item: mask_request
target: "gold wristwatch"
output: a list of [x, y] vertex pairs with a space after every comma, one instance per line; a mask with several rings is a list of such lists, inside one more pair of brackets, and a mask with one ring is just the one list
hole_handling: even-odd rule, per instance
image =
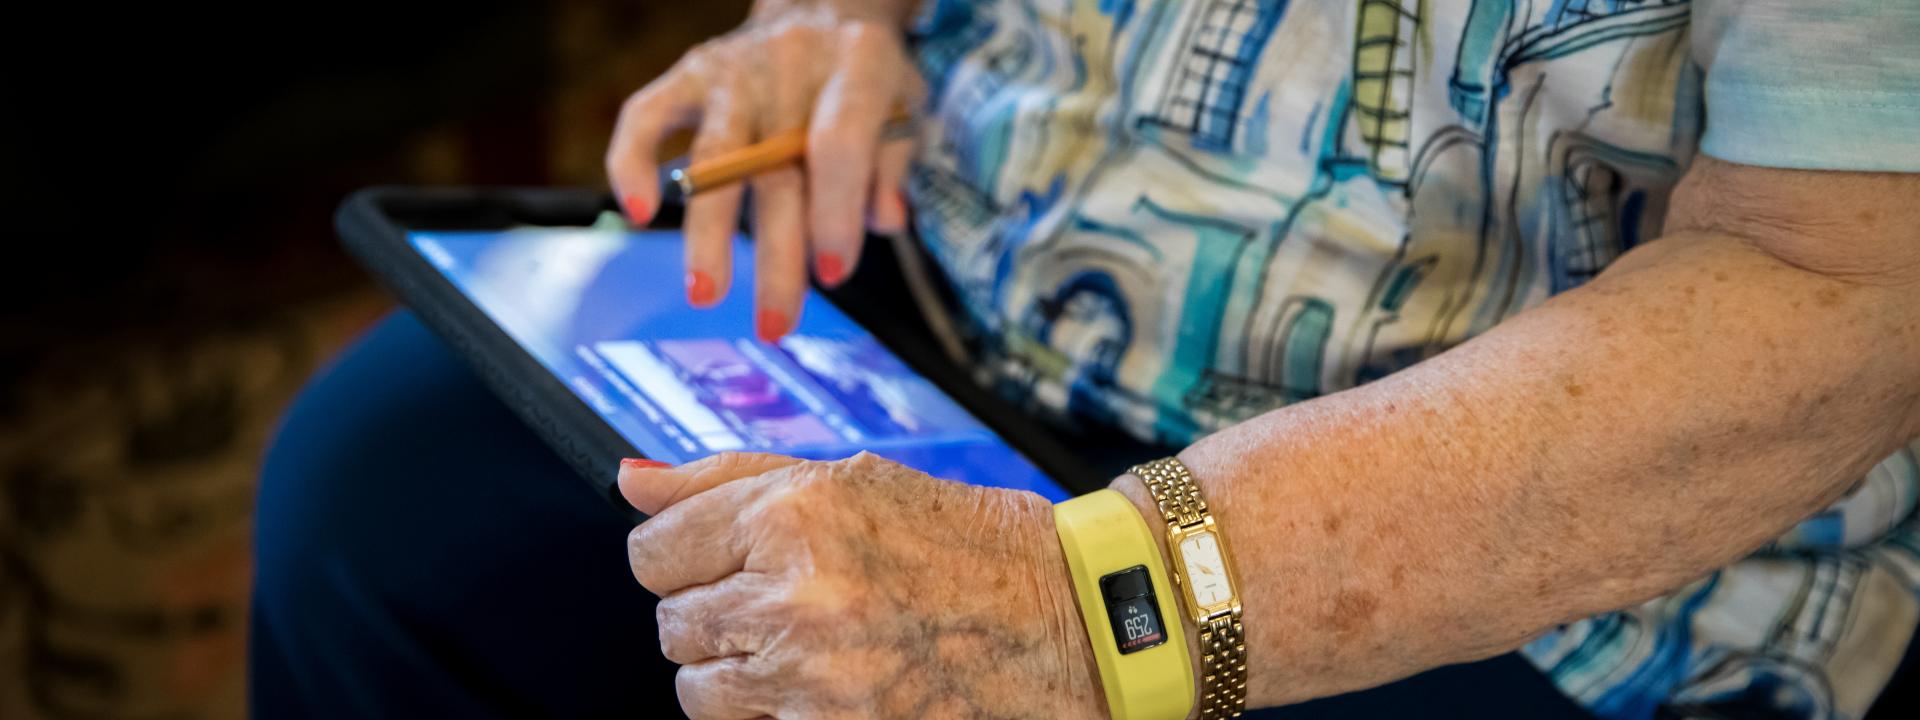
[[1244, 711], [1246, 698], [1246, 653], [1241, 606], [1232, 557], [1215, 519], [1186, 467], [1175, 458], [1166, 458], [1131, 467], [1130, 473], [1142, 479], [1155, 501], [1167, 525], [1167, 549], [1173, 560], [1172, 575], [1199, 634], [1202, 676], [1199, 691], [1199, 717], [1203, 720], [1237, 717]]

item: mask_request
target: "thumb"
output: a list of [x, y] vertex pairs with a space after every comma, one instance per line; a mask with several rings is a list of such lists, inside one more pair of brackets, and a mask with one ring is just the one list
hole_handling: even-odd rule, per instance
[[798, 458], [772, 454], [730, 452], [718, 454], [676, 467], [655, 461], [642, 459], [626, 459], [621, 462], [617, 482], [623, 496], [633, 507], [650, 516], [655, 515], [677, 503], [728, 482], [754, 477], [805, 461]]

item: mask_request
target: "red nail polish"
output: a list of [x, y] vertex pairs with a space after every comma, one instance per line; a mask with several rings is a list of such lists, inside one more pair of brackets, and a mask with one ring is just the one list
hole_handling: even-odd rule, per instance
[[789, 320], [784, 313], [769, 309], [761, 309], [756, 316], [756, 334], [761, 341], [768, 343], [775, 343], [787, 332]]
[[644, 224], [651, 219], [651, 209], [642, 197], [634, 195], [627, 195], [622, 198], [622, 204], [630, 221], [636, 224]]
[[704, 307], [713, 305], [717, 300], [717, 287], [712, 277], [706, 272], [695, 270], [687, 273], [685, 277], [686, 292], [689, 302], [694, 305]]
[[815, 259], [816, 273], [823, 284], [829, 287], [837, 287], [846, 279], [847, 267], [844, 259], [840, 254], [829, 252], [818, 253]]
[[639, 458], [626, 458], [621, 461], [621, 465], [626, 468], [637, 469], [654, 469], [672, 467], [669, 463], [649, 459]]

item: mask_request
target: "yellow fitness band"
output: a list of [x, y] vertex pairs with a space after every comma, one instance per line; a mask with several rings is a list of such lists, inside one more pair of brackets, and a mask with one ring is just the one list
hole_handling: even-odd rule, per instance
[[1194, 704], [1194, 678], [1179, 612], [1155, 540], [1136, 507], [1121, 493], [1105, 489], [1055, 505], [1054, 518], [1098, 668], [1110, 715], [1117, 720], [1184, 720]]

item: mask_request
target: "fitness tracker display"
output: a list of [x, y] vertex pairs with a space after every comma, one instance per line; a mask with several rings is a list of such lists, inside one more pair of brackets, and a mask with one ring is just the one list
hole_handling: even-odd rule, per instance
[[1102, 596], [1119, 652], [1124, 655], [1155, 647], [1166, 642], [1167, 636], [1146, 565], [1136, 566], [1102, 577], [1100, 583]]

